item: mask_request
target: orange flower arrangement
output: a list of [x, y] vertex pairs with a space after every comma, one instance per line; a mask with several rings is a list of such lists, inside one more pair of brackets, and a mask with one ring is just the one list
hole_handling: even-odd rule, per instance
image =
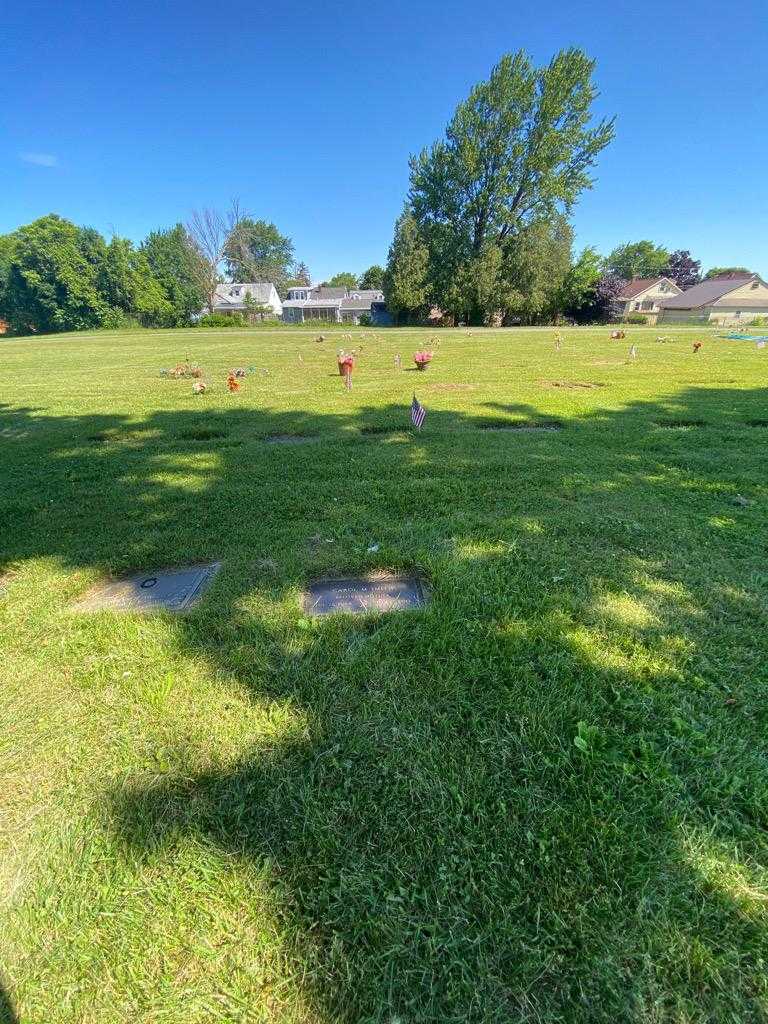
[[236, 377], [234, 372], [229, 372], [227, 379], [227, 386], [231, 394], [240, 390], [240, 382]]

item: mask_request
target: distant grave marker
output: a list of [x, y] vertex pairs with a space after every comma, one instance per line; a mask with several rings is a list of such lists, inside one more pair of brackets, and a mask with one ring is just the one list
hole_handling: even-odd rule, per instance
[[347, 613], [386, 612], [407, 610], [419, 608], [426, 604], [426, 594], [420, 581], [416, 577], [400, 576], [386, 576], [378, 578], [354, 577], [320, 580], [310, 584], [304, 596], [304, 609], [310, 615], [326, 615], [341, 612]]
[[147, 612], [162, 609], [174, 612], [186, 611], [197, 603], [220, 568], [221, 562], [191, 566], [135, 574], [97, 585], [75, 606], [78, 611], [108, 610], [134, 612]]

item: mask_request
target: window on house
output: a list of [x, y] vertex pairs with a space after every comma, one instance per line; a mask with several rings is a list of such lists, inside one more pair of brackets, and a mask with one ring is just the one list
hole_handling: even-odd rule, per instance
[[644, 300], [642, 303], [640, 308], [645, 311], [653, 310], [655, 304], [653, 300]]
[[639, 310], [641, 306], [640, 302], [636, 301], [633, 305], [633, 309], [635, 310]]

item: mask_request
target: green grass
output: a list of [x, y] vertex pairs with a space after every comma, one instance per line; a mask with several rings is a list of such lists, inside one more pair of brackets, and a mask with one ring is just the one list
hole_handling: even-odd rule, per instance
[[[396, 372], [392, 360], [429, 342], [427, 331], [354, 331], [363, 349], [350, 393], [335, 370], [336, 336], [317, 344], [313, 332], [162, 332], [11, 340], [0, 344], [0, 844], [0, 934], [8, 1019], [33, 1024], [260, 1022], [379, 1024], [550, 1022], [747, 1022], [768, 1020], [768, 503], [768, 352], [701, 332], [630, 329], [626, 342], [610, 342], [607, 331], [569, 330], [558, 354], [550, 330], [445, 331], [428, 373]], [[105, 573], [221, 559], [224, 566], [201, 604], [185, 617], [83, 614], [71, 607]], [[432, 601], [423, 612], [368, 618], [305, 619], [299, 594], [312, 576], [377, 569], [416, 570], [428, 579]], [[203, 365], [214, 388], [204, 396], [158, 372], [188, 356]], [[224, 374], [233, 365], [257, 366], [238, 395], [227, 394]], [[407, 429], [413, 388], [429, 411], [420, 436]], [[265, 443], [283, 435], [309, 437], [305, 444]]]

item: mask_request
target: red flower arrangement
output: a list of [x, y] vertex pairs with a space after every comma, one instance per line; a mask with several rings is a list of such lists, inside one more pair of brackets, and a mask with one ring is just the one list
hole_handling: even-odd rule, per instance
[[414, 353], [413, 358], [419, 371], [424, 371], [432, 360], [434, 353], [431, 351], [424, 350]]
[[230, 392], [232, 393], [236, 392], [240, 390], [240, 382], [237, 378], [234, 372], [230, 372], [227, 378], [227, 385]]

